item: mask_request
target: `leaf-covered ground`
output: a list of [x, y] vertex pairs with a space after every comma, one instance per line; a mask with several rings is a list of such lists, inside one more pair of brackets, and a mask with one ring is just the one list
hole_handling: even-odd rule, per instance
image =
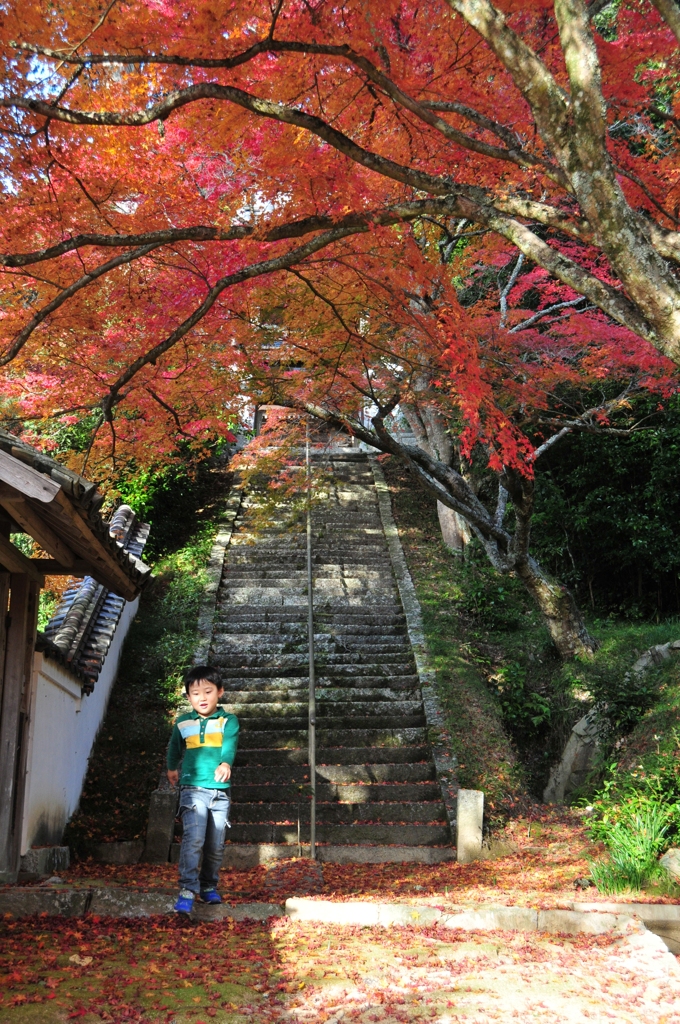
[[0, 1020], [5, 1024], [65, 1024], [72, 1019], [87, 1024], [224, 1024], [304, 1022], [311, 1024], [376, 1024], [380, 1022], [496, 1022], [538, 1021], [545, 1023], [590, 1020], [680, 1024], [680, 971], [654, 938], [635, 930], [623, 936], [557, 936], [501, 932], [474, 934], [440, 928], [344, 928], [294, 923], [282, 918], [263, 923], [222, 922], [184, 927], [176, 919], [152, 918], [134, 920], [37, 918], [0, 923], [0, 959], [5, 967], [0, 994]]
[[[589, 841], [584, 820], [574, 813], [549, 811], [539, 820], [515, 819], [508, 824], [502, 838], [516, 846], [516, 852], [498, 859], [463, 865], [451, 860], [438, 865], [406, 864], [323, 864], [323, 885], [310, 884], [308, 860], [302, 859], [244, 870], [222, 870], [221, 888], [226, 901], [234, 903], [253, 902], [281, 902], [290, 896], [301, 895], [335, 900], [398, 901], [426, 903], [442, 907], [473, 903], [490, 903], [548, 908], [564, 906], [575, 898], [602, 899], [594, 888], [580, 889], [580, 882], [589, 874], [589, 860], [602, 854], [602, 847]], [[172, 865], [105, 865], [83, 860], [61, 875], [65, 884], [130, 886], [140, 890], [160, 889], [174, 891], [177, 884], [177, 868]], [[677, 902], [670, 896], [623, 894], [620, 900], [641, 899], [652, 901]]]

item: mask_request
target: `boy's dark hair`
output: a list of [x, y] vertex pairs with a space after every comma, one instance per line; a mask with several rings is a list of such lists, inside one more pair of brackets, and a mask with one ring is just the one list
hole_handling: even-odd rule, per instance
[[205, 680], [214, 684], [219, 689], [224, 688], [219, 676], [218, 670], [209, 666], [197, 666], [187, 671], [184, 682], [185, 691], [188, 695], [190, 687], [193, 683], [201, 680]]

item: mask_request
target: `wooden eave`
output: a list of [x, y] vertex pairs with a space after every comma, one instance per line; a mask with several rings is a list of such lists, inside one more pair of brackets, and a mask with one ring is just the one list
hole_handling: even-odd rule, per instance
[[62, 467], [57, 463], [4, 432], [0, 432], [0, 504], [19, 528], [29, 534], [51, 555], [52, 559], [27, 559], [15, 548], [16, 556], [4, 546], [0, 547], [0, 565], [12, 572], [24, 571], [34, 578], [44, 575], [92, 576], [97, 582], [127, 600], [136, 598], [150, 574], [149, 567], [124, 550], [123, 546], [112, 537], [98, 510], [103, 500], [95, 486]]

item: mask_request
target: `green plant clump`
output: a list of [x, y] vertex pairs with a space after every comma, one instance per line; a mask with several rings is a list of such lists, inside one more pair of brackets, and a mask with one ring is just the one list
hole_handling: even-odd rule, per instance
[[668, 873], [659, 863], [659, 856], [668, 847], [671, 833], [677, 828], [680, 811], [678, 804], [669, 805], [645, 794], [636, 794], [620, 805], [612, 807], [593, 823], [590, 830], [593, 838], [604, 842], [609, 859], [591, 863], [591, 877], [599, 891], [605, 894], [616, 894], [630, 890], [639, 891], [655, 884], [665, 892], [676, 888]]

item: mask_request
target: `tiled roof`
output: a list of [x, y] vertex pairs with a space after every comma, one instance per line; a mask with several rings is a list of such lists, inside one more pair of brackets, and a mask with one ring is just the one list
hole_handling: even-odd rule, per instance
[[[36, 648], [48, 657], [61, 663], [82, 680], [84, 692], [91, 692], [98, 677], [113, 639], [126, 601], [107, 589], [89, 575], [65, 591], [58, 607], [43, 634], [39, 634]], [[139, 522], [130, 506], [123, 505], [116, 510], [107, 528], [124, 550], [136, 558], [140, 558], [149, 533], [149, 526]]]
[[[122, 569], [135, 587], [140, 589], [149, 578], [150, 568], [139, 561], [134, 544], [127, 548], [122, 547], [118, 536], [110, 531], [109, 524], [104, 521], [99, 511], [105, 498], [97, 489], [97, 485], [85, 479], [8, 432], [0, 429], [0, 450], [35, 470], [48, 476], [60, 486], [71, 502], [84, 516], [92, 532]], [[45, 505], [42, 511], [45, 515], [50, 509]]]

